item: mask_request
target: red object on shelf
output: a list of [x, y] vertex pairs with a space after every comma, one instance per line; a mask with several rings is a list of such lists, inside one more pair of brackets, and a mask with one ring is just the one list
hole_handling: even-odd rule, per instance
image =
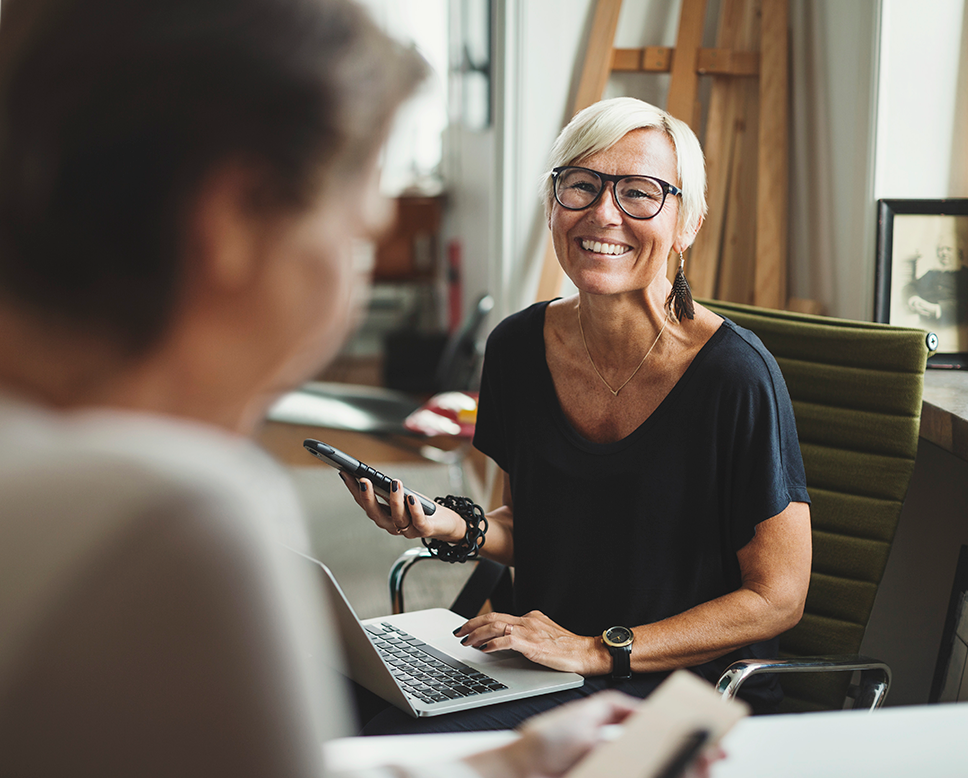
[[468, 439], [473, 437], [476, 420], [478, 394], [474, 392], [463, 392], [451, 391], [434, 395], [418, 409], [409, 415], [404, 423], [405, 428], [413, 432], [431, 437], [443, 435]]

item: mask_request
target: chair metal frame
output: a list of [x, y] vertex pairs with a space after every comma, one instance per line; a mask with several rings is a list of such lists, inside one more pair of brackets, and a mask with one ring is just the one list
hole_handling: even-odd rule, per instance
[[878, 660], [861, 655], [832, 655], [783, 659], [743, 660], [731, 664], [717, 682], [716, 688], [726, 700], [735, 698], [744, 682], [754, 675], [765, 673], [824, 672], [860, 672], [860, 681], [849, 689], [848, 696], [854, 699], [853, 709], [866, 709], [871, 712], [882, 706], [886, 699], [892, 678], [890, 667]]

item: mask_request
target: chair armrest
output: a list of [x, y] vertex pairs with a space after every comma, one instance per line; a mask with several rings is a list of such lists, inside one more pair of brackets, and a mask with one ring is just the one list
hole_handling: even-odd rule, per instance
[[395, 560], [389, 572], [388, 581], [392, 613], [397, 614], [404, 612], [403, 584], [407, 573], [413, 566], [421, 561], [434, 558], [426, 547], [421, 546], [409, 548], [405, 551]]
[[[474, 564], [475, 568], [473, 572], [467, 579], [451, 605], [450, 610], [469, 619], [477, 615], [488, 599], [495, 610], [510, 611], [513, 597], [511, 573], [507, 566], [482, 557], [467, 561]], [[410, 548], [403, 552], [392, 565], [388, 577], [392, 613], [397, 614], [405, 611], [403, 588], [404, 580], [408, 572], [415, 564], [428, 559], [437, 560], [425, 546]]]
[[854, 705], [855, 708], [867, 708], [870, 712], [881, 706], [886, 698], [891, 680], [891, 669], [882, 662], [865, 656], [855, 655], [837, 655], [760, 660], [754, 659], [739, 661], [729, 666], [717, 683], [717, 690], [728, 700], [733, 699], [744, 682], [753, 675], [765, 673], [820, 672], [862, 671]]

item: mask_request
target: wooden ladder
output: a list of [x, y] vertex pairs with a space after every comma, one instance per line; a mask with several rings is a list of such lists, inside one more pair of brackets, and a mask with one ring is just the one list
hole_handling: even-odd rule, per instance
[[[687, 275], [696, 295], [777, 308], [787, 308], [786, 278], [788, 175], [788, 0], [722, 0], [716, 48], [702, 48], [707, 0], [682, 0], [676, 47], [614, 48], [613, 44], [622, 4], [621, 0], [598, 0], [572, 115], [601, 99], [611, 72], [671, 73], [667, 110], [699, 132], [701, 114], [698, 101], [699, 75], [712, 77], [704, 146], [707, 164], [709, 213], [687, 260]], [[537, 299], [544, 300], [558, 296], [563, 276], [549, 236], [545, 250]]]

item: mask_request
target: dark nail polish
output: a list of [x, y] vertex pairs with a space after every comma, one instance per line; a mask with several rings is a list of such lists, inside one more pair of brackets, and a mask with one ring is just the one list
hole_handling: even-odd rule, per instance
[[361, 492], [366, 492], [367, 490], [367, 484], [363, 482], [360, 482], [359, 487]]
[[397, 491], [397, 481], [392, 481], [391, 484], [391, 489], [392, 493]]
[[412, 495], [408, 495], [407, 499], [409, 504], [412, 506], [415, 505], [415, 500], [413, 496]]
[[462, 645], [466, 645], [467, 642], [469, 638], [469, 634], [468, 636], [466, 636], [460, 641]]
[[459, 627], [453, 631], [453, 634], [456, 636], [458, 632], [459, 632], [461, 628]]
[[487, 648], [488, 644], [489, 643], [484, 643], [479, 646], [478, 649], [482, 651]]

